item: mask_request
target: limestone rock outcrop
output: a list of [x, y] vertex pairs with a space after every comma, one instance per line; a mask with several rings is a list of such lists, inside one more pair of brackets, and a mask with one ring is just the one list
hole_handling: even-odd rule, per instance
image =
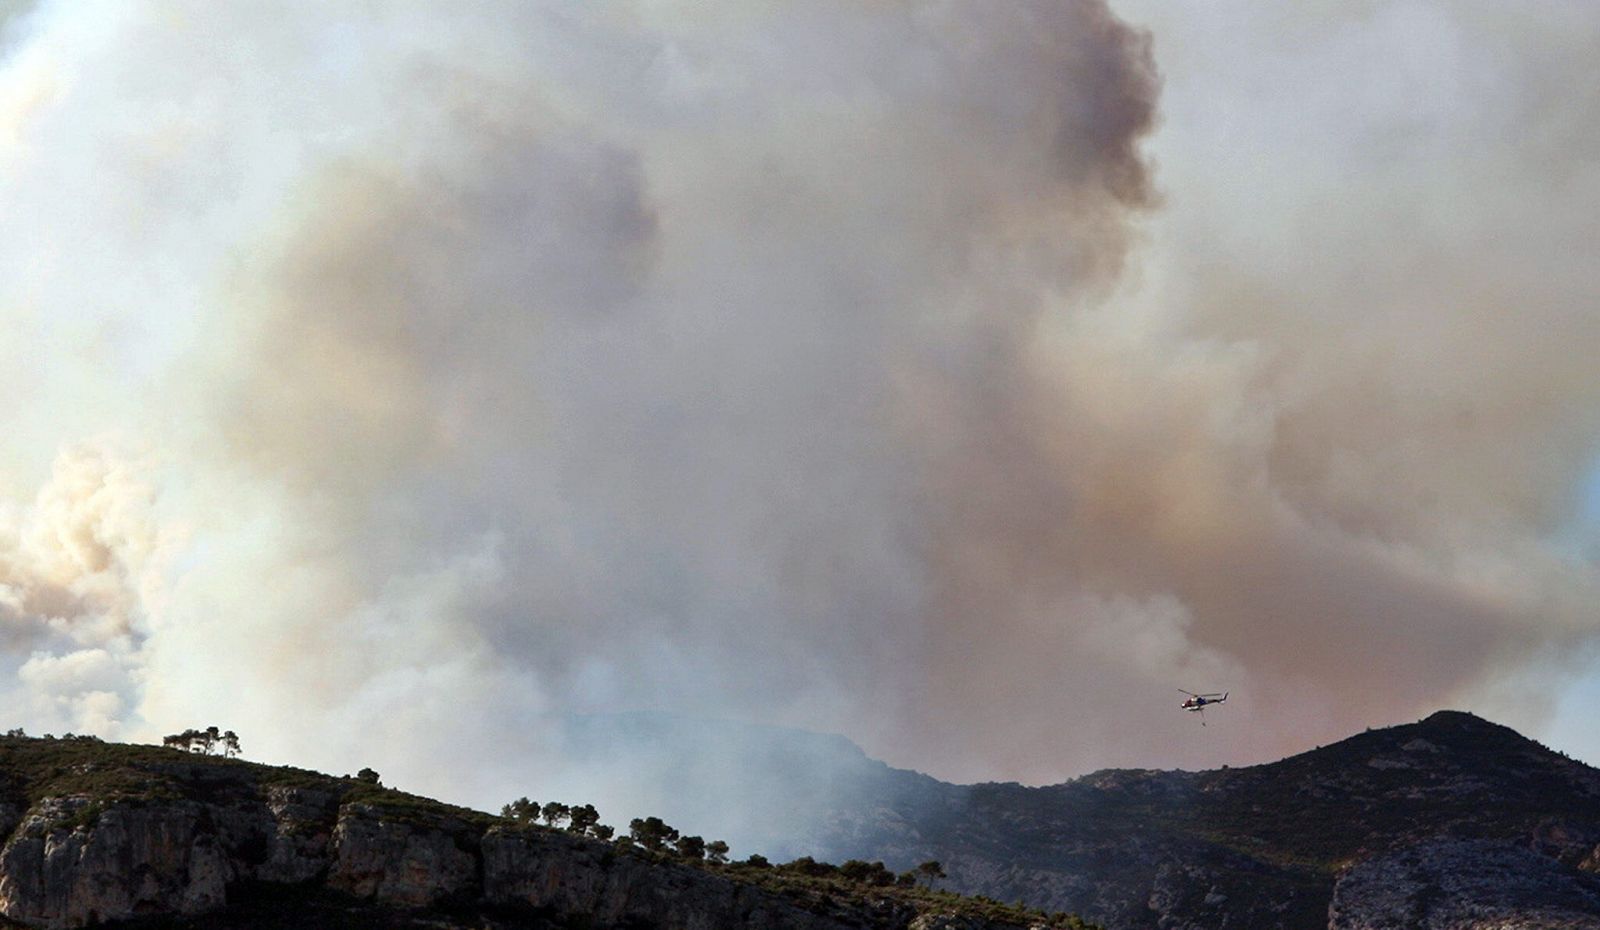
[[[561, 831], [509, 825], [442, 805], [395, 805], [345, 797], [333, 778], [322, 788], [213, 780], [192, 790], [209, 798], [162, 797], [101, 801], [78, 795], [43, 797], [23, 811], [14, 803], [0, 804], [0, 827], [10, 826], [0, 854], [0, 915], [29, 927], [64, 930], [140, 916], [208, 914], [227, 906], [230, 888], [241, 882], [325, 890], [400, 913], [485, 908], [514, 916], [508, 926], [650, 927], [659, 930], [874, 930], [997, 930], [994, 922], [922, 913], [900, 900], [836, 900], [825, 894], [801, 901], [716, 872]], [[456, 926], [427, 918], [427, 926]]]
[[224, 903], [226, 884], [237, 875], [233, 864], [223, 852], [216, 833], [200, 826], [205, 813], [201, 805], [183, 801], [147, 806], [114, 806], [102, 810], [87, 798], [48, 798], [26, 813], [0, 852], [0, 914], [34, 926], [53, 928], [81, 927], [104, 920], [157, 912], [195, 914], [214, 909]]

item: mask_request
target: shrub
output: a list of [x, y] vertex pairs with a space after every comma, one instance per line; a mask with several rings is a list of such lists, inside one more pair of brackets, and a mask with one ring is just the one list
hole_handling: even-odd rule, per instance
[[678, 854], [684, 858], [694, 860], [704, 859], [706, 851], [706, 843], [702, 837], [695, 835], [679, 836], [674, 845]]
[[677, 840], [680, 834], [677, 830], [664, 823], [659, 817], [652, 816], [644, 819], [635, 818], [630, 823], [630, 836], [639, 845], [651, 851], [662, 851], [668, 843]]
[[895, 875], [880, 862], [869, 862], [852, 859], [839, 866], [839, 874], [849, 880], [860, 883], [879, 887], [891, 885], [895, 882]]

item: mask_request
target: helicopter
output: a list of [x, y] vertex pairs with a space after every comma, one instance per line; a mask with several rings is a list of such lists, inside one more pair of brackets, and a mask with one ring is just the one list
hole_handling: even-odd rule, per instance
[[1204, 715], [1204, 708], [1209, 705], [1224, 703], [1227, 699], [1229, 692], [1215, 693], [1199, 693], [1189, 692], [1183, 689], [1177, 689], [1188, 696], [1179, 707], [1187, 711], [1200, 713], [1202, 718], [1201, 723], [1205, 726]]

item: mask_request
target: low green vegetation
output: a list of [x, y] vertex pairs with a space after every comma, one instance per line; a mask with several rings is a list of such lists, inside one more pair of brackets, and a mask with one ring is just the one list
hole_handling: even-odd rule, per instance
[[824, 902], [835, 899], [861, 899], [902, 904], [919, 912], [935, 912], [1024, 927], [1048, 927], [1060, 930], [1090, 930], [1093, 926], [1074, 915], [1027, 907], [1021, 903], [1009, 904], [984, 896], [967, 896], [923, 883], [929, 880], [923, 867], [931, 866], [942, 876], [938, 863], [927, 863], [910, 872], [894, 873], [879, 862], [848, 861], [841, 866], [803, 858], [776, 866], [747, 860], [726, 866], [728, 872], [767, 889], [803, 902]]
[[29, 738], [13, 732], [0, 739], [0, 800], [27, 807], [44, 798], [77, 796], [104, 801], [175, 799], [183, 796], [179, 779], [162, 767], [173, 762], [174, 751], [148, 746], [109, 744], [90, 736]]
[[15, 730], [0, 738], [0, 801], [27, 808], [49, 797], [79, 797], [95, 803], [97, 810], [116, 804], [136, 804], [175, 800], [222, 802], [256, 799], [269, 788], [298, 788], [329, 792], [333, 802], [366, 804], [395, 819], [434, 823], [449, 819], [486, 828], [499, 822], [491, 815], [381, 786], [377, 773], [367, 768], [355, 776], [336, 777], [295, 767], [264, 765], [188, 747], [108, 743], [91, 736], [28, 737]]

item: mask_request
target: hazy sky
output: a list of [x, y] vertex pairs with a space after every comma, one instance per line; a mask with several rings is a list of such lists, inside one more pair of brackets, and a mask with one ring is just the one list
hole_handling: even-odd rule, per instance
[[[0, 699], [15, 726], [140, 739], [211, 722], [241, 732], [248, 756], [344, 771], [372, 764], [392, 783], [488, 806], [561, 776], [557, 715], [655, 709], [844, 733], [878, 757], [953, 780], [1053, 781], [1103, 766], [1194, 767], [1262, 761], [1447, 706], [1474, 710], [1600, 762], [1600, 741], [1574, 714], [1600, 691], [1600, 363], [1600, 162], [1600, 10], [1591, 3], [1349, 2], [937, 2], [620, 0], [614, 3], [51, 3], [0, 5], [0, 572]], [[1176, 709], [1178, 687], [1234, 694], [1205, 730]]]

